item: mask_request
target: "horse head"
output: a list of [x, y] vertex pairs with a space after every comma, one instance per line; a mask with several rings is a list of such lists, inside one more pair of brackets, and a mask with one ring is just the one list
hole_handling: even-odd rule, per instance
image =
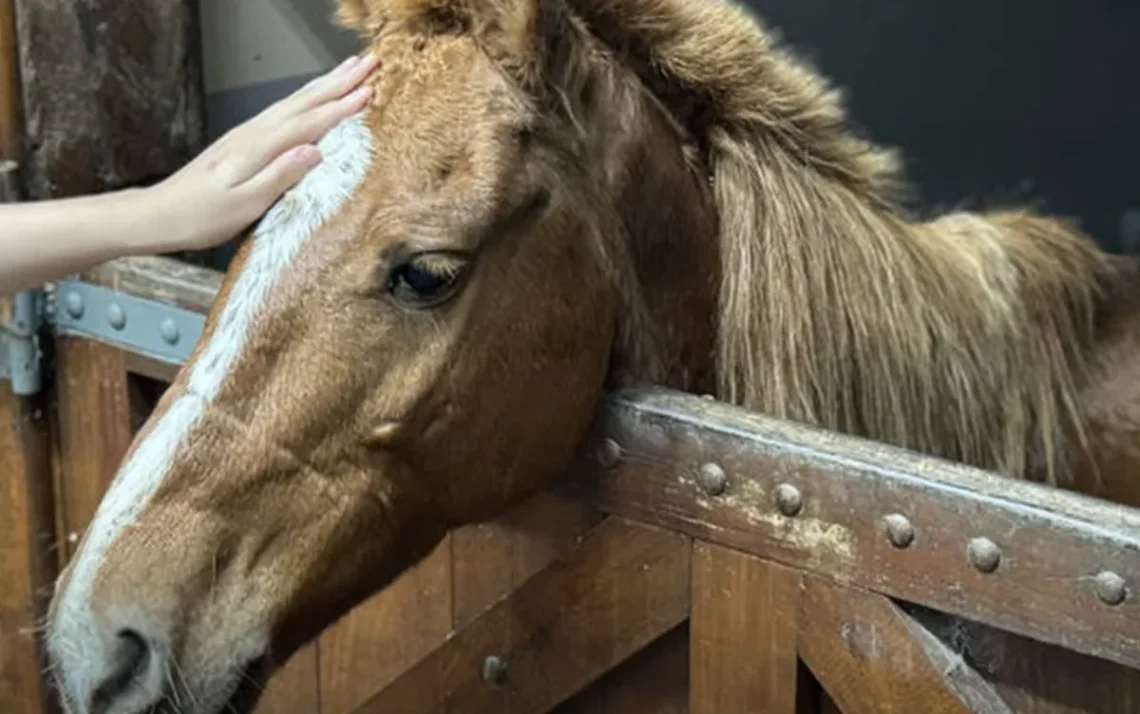
[[114, 714], [143, 711], [178, 699], [196, 714], [243, 708], [275, 664], [428, 552], [450, 527], [497, 514], [547, 484], [568, 463], [606, 386], [644, 379], [709, 390], [717, 262], [714, 242], [696, 253], [687, 246], [716, 229], [707, 184], [675, 125], [558, 0], [443, 1], [371, 0], [341, 3], [340, 13], [381, 58], [372, 105], [334, 129], [318, 143], [324, 160], [265, 215], [232, 263], [198, 344], [133, 443], [58, 587], [51, 607], [48, 640], [62, 697], [73, 712]]

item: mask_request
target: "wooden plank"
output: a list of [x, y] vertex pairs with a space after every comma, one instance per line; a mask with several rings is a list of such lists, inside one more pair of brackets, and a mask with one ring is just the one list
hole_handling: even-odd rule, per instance
[[493, 522], [471, 524], [453, 532], [453, 565], [454, 599], [453, 628], [459, 630], [520, 584], [579, 542], [587, 531], [601, 519], [600, 514], [585, 501], [543, 491]]
[[204, 116], [196, 0], [120, 0], [98, 3], [57, 0], [15, 0], [26, 147], [23, 163], [27, 195], [33, 199], [85, 194], [141, 183], [172, 173], [202, 149]]
[[177, 307], [205, 315], [219, 292], [224, 273], [171, 258], [158, 256], [144, 256], [113, 260], [95, 267], [84, 274], [84, 280], [129, 295]]
[[16, 397], [6, 382], [0, 382], [0, 686], [5, 714], [45, 714], [58, 710], [40, 673], [46, 660], [36, 628], [44, 612], [55, 576], [53, 501], [46, 426], [38, 400]]
[[1140, 671], [982, 625], [902, 602], [899, 607], [933, 634], [951, 654], [986, 679], [1016, 714], [1130, 714], [1140, 711]]
[[317, 643], [312, 643], [298, 650], [282, 668], [278, 670], [266, 685], [264, 693], [253, 714], [318, 714], [322, 711], [319, 681], [319, 659]]
[[348, 714], [419, 661], [448, 636], [450, 630], [453, 592], [451, 585], [451, 542], [449, 534], [429, 555], [404, 573], [385, 589], [352, 610], [319, 637], [322, 714]]
[[21, 140], [21, 126], [19, 104], [19, 83], [15, 20], [14, 0], [0, 0], [0, 161], [18, 161], [20, 156]]
[[927, 630], [882, 595], [836, 585], [812, 576], [805, 576], [798, 625], [798, 646], [800, 655], [844, 714], [1014, 714], [990, 684]]
[[70, 557], [100, 502], [133, 438], [131, 405], [123, 353], [114, 348], [84, 339], [63, 336], [57, 340], [58, 446], [60, 489], [58, 496], [63, 502], [63, 526], [67, 538], [66, 553]]
[[684, 623], [636, 653], [627, 660], [608, 672], [578, 694], [551, 710], [551, 714], [624, 714], [635, 713], [670, 714], [689, 714], [689, 627]]
[[796, 633], [800, 576], [794, 570], [719, 546], [699, 542], [694, 544], [692, 597], [691, 683], [690, 710], [695, 714], [717, 714], [722, 711], [743, 714], [795, 714], [797, 702], [796, 690], [797, 666]]
[[[652, 389], [613, 395], [598, 421], [597, 433], [579, 469], [585, 490], [610, 512], [653, 523], [779, 562], [1132, 667], [1140, 667], [1140, 511], [1033, 483], [1013, 480], [895, 448], [771, 418], [724, 404], [666, 390]], [[989, 538], [1001, 554], [992, 572], [973, 566], [967, 556], [972, 540]], [[1111, 571], [1124, 579], [1124, 601], [1113, 605], [1098, 598], [1097, 574]], [[914, 536], [896, 546], [887, 534], [887, 516], [904, 515]], [[707, 491], [702, 470], [710, 462], [724, 471], [724, 492]], [[790, 487], [796, 493], [783, 504], [801, 506], [788, 516], [777, 505]], [[609, 450], [601, 448], [603, 438], [614, 440]], [[602, 461], [615, 467], [596, 471]]]
[[[593, 529], [577, 549], [541, 571], [448, 640], [357, 710], [359, 714], [402, 712], [422, 714], [504, 712], [515, 714], [545, 712], [683, 621], [688, 615], [690, 546], [687, 537], [611, 517]], [[486, 656], [502, 657], [507, 664], [505, 678], [498, 686], [483, 681], [482, 673]]]

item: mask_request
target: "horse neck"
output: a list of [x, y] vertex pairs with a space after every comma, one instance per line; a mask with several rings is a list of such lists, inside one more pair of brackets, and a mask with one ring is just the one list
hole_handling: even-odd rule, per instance
[[[629, 79], [616, 89], [602, 120], [613, 123], [602, 133], [601, 163], [621, 225], [619, 246], [611, 246], [619, 263], [618, 281], [623, 303], [611, 375], [612, 386], [653, 383], [685, 391], [711, 393], [716, 387], [715, 357], [717, 294], [720, 279], [717, 216], [706, 173], [692, 155], [683, 132], [641, 86]], [[624, 105], [625, 111], [612, 109]]]

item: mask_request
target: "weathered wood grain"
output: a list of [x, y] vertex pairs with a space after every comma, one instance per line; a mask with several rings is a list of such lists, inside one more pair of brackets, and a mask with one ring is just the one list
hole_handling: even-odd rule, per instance
[[95, 512], [133, 438], [131, 404], [123, 353], [117, 349], [81, 338], [61, 336], [57, 341], [56, 388], [58, 403], [58, 466], [60, 474], [60, 493], [56, 496], [62, 500], [67, 557], [71, 556]]
[[990, 684], [922, 626], [882, 595], [836, 585], [812, 576], [805, 576], [798, 625], [798, 646], [800, 655], [844, 714], [1014, 714]]
[[575, 545], [602, 516], [586, 502], [543, 491], [493, 522], [473, 524], [453, 532], [452, 566], [454, 594], [453, 629], [460, 629], [516, 587]]
[[737, 714], [796, 714], [797, 624], [800, 578], [797, 571], [716, 545], [698, 542], [694, 544], [690, 659], [691, 675], [690, 711], [694, 714], [715, 714], [719, 712], [733, 712]]
[[[597, 461], [582, 467], [590, 494], [608, 511], [670, 528], [803, 569], [1133, 667], [1140, 667], [1140, 511], [1033, 483], [1016, 481], [898, 449], [767, 417], [728, 405], [664, 390], [646, 390], [613, 396], [598, 422], [599, 438], [613, 439], [620, 455], [614, 468], [597, 473]], [[1003, 553], [992, 573], [974, 568], [967, 558], [968, 545], [975, 537], [989, 538]], [[1093, 578], [1103, 570], [1118, 573], [1125, 581], [1125, 601], [1111, 605], [1099, 599]], [[887, 535], [885, 516], [904, 515], [914, 530], [913, 539], [900, 548]], [[714, 495], [702, 486], [702, 466], [713, 461], [727, 474], [724, 492]], [[802, 505], [799, 511], [786, 516], [777, 506], [781, 485], [795, 488]]]
[[26, 150], [22, 158], [26, 194], [33, 199], [85, 194], [146, 182], [175, 171], [203, 147], [204, 110], [197, 12], [195, 0], [15, 0]]
[[16, 42], [15, 13], [14, 0], [0, 0], [0, 161], [18, 161], [20, 156], [21, 142], [21, 118], [19, 90], [19, 72]]
[[1016, 714], [1132, 714], [1140, 711], [1140, 671], [975, 623], [903, 602], [899, 607], [940, 641], [954, 664], [958, 660], [984, 678]]
[[6, 382], [0, 382], [0, 703], [5, 714], [46, 714], [56, 711], [50, 692], [40, 675], [45, 659], [36, 627], [44, 612], [56, 573], [53, 502], [49, 449], [44, 413], [37, 399], [16, 397]]
[[[518, 714], [545, 712], [683, 621], [688, 615], [690, 544], [683, 535], [609, 518], [594, 528], [576, 549], [538, 573], [420, 661], [414, 667], [358, 709], [358, 714], [409, 712], [420, 714], [503, 712]], [[497, 685], [482, 681], [483, 662], [491, 654], [507, 661], [506, 677]]]
[[402, 574], [385, 589], [356, 607], [319, 637], [322, 714], [349, 714], [369, 698], [419, 662], [451, 633], [452, 590], [451, 585], [451, 536], [447, 535], [425, 558]]

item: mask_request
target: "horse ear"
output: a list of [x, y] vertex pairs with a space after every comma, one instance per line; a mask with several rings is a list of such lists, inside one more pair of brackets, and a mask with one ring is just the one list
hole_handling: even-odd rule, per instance
[[339, 0], [334, 14], [335, 21], [341, 26], [357, 33], [366, 39], [371, 34], [369, 21], [370, 13], [370, 5], [369, 0]]

